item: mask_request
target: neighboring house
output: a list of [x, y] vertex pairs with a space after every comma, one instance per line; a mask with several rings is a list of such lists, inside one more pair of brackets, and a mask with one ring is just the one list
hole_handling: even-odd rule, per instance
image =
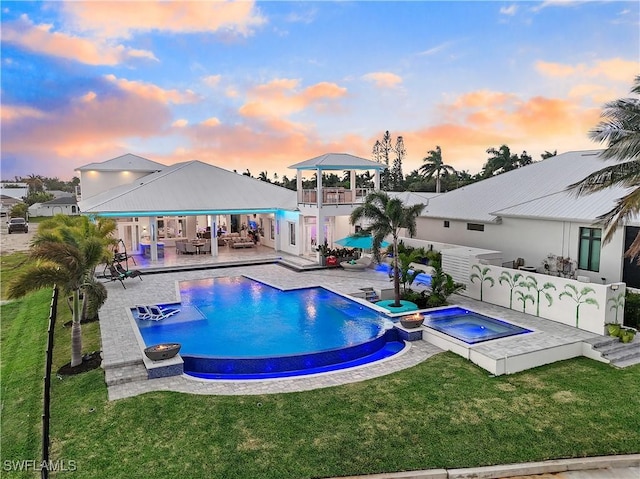
[[12, 209], [16, 204], [24, 202], [22, 200], [14, 197], [2, 194], [0, 197], [0, 217], [8, 217]]
[[17, 199], [22, 199], [28, 195], [28, 186], [24, 183], [0, 183], [0, 195], [7, 196]]
[[53, 195], [54, 198], [70, 197], [74, 197], [75, 195], [74, 193], [58, 190], [46, 190], [46, 193], [49, 194]]
[[70, 215], [78, 215], [79, 211], [76, 199], [74, 196], [64, 196], [42, 203], [35, 203], [28, 208], [29, 216], [39, 217], [40, 216], [53, 216], [57, 214]]
[[[348, 218], [354, 207], [361, 202], [369, 189], [322, 188], [322, 171], [351, 171], [351, 184], [355, 185], [355, 170], [375, 170], [375, 184], [379, 185], [379, 171], [384, 168], [381, 164], [347, 154], [328, 154], [291, 166], [297, 170], [298, 192], [200, 162], [194, 161], [167, 166], [133, 155], [128, 154], [102, 163], [93, 163], [77, 169], [80, 174], [80, 185], [83, 196], [79, 204], [81, 213], [116, 218], [119, 238], [123, 240], [129, 251], [139, 251], [148, 244], [152, 260], [158, 258], [159, 244], [179, 238], [193, 238], [205, 229], [238, 232], [249, 226], [258, 227], [261, 244], [287, 253], [316, 255], [316, 246], [327, 238], [330, 243], [353, 232], [353, 226], [349, 225]], [[315, 189], [306, 190], [302, 188], [302, 173], [305, 169], [314, 171], [320, 180]], [[217, 242], [213, 242], [211, 255], [217, 255]], [[319, 224], [325, 224], [324, 229], [315, 228]]]
[[618, 230], [610, 243], [604, 245], [602, 228], [594, 224], [599, 216], [613, 208], [618, 198], [625, 194], [626, 189], [612, 188], [590, 195], [578, 197], [566, 191], [567, 186], [612, 163], [601, 160], [599, 156], [600, 150], [568, 152], [431, 198], [418, 221], [416, 238], [436, 242], [502, 251], [504, 262], [524, 258], [525, 264], [542, 270], [543, 261], [550, 254], [572, 259], [577, 267], [577, 275], [598, 283], [623, 281], [632, 287], [640, 287], [640, 267], [624, 258], [624, 252], [640, 229], [640, 224], [628, 224]]

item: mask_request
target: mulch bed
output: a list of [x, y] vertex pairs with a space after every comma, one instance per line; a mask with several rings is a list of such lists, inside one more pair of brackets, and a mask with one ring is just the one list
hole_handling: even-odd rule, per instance
[[70, 362], [62, 366], [57, 372], [59, 375], [64, 376], [74, 375], [90, 371], [99, 368], [102, 362], [101, 351], [94, 351], [83, 356], [83, 359], [81, 364], [73, 368], [70, 366]]

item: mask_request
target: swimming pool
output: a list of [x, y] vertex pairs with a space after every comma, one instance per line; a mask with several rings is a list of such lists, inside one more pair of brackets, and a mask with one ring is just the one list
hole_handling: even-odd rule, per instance
[[497, 319], [482, 315], [481, 314], [458, 307], [454, 307], [440, 310], [425, 315], [424, 325], [469, 344], [474, 344], [495, 339], [533, 332], [531, 330]]
[[146, 321], [137, 319], [137, 312], [132, 311], [146, 345], [173, 342], [180, 343], [185, 373], [204, 378], [262, 378], [307, 374], [348, 367], [384, 358], [396, 353], [404, 347], [404, 343], [398, 339], [390, 321], [376, 311], [320, 287], [284, 291], [244, 277], [224, 277], [180, 282], [179, 289], [181, 298], [180, 313], [161, 321]]

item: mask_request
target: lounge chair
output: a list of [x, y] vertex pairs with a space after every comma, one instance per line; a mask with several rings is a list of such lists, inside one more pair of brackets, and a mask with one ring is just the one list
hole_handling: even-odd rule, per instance
[[138, 312], [137, 318], [141, 320], [147, 320], [151, 319], [151, 313], [148, 308], [149, 307], [145, 306], [138, 305], [137, 307], [136, 305], [137, 314]]
[[141, 282], [142, 281], [141, 272], [138, 270], [125, 270], [120, 263], [115, 263], [115, 267], [118, 272], [119, 273], [123, 275], [127, 278], [131, 278], [140, 277]]
[[151, 315], [152, 316], [148, 319], [155, 320], [165, 319], [181, 311], [179, 309], [169, 308], [162, 308], [156, 305], [151, 305], [147, 307]]
[[[110, 275], [108, 279], [112, 281], [120, 281], [124, 289], [126, 289], [126, 287], [123, 280], [126, 279], [126, 276], [118, 271], [117, 270], [114, 264], [110, 264], [108, 268]], [[106, 273], [105, 271], [105, 275], [106, 277]]]
[[356, 270], [361, 271], [367, 269], [371, 265], [372, 261], [370, 257], [364, 256], [356, 260], [340, 262], [340, 266], [347, 270]]

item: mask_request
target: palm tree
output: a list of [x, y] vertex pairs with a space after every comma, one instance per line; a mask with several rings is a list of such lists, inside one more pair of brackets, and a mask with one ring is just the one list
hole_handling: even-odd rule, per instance
[[350, 221], [352, 225], [363, 219], [369, 220], [370, 225], [363, 229], [363, 233], [372, 235], [373, 241], [373, 253], [376, 259], [380, 261], [380, 246], [385, 237], [392, 235], [393, 259], [394, 301], [393, 307], [400, 307], [400, 282], [398, 262], [398, 237], [401, 229], [406, 229], [408, 234], [412, 237], [416, 232], [416, 219], [426, 205], [420, 204], [406, 206], [399, 198], [391, 198], [386, 192], [376, 191], [368, 194], [363, 204], [354, 209], [350, 216]]
[[[97, 225], [92, 223], [85, 217], [76, 217], [68, 219], [59, 215], [36, 234], [29, 256], [34, 261], [18, 276], [9, 284], [8, 293], [9, 298], [23, 297], [30, 292], [47, 287], [58, 286], [66, 296], [71, 296], [72, 321], [71, 336], [71, 368], [82, 364], [82, 348], [81, 321], [98, 310], [106, 300], [107, 292], [103, 284], [97, 281], [94, 274], [96, 266], [105, 260], [109, 253], [108, 246], [112, 241], [109, 235], [115, 228], [115, 223], [111, 220], [101, 220]], [[55, 221], [59, 221], [58, 226], [53, 226]]]
[[441, 176], [446, 173], [456, 174], [456, 170], [450, 165], [444, 164], [442, 156], [442, 152], [440, 146], [436, 146], [436, 150], [430, 150], [427, 156], [421, 160], [425, 163], [418, 169], [423, 173], [425, 179], [432, 179], [435, 175], [436, 183], [436, 193], [441, 193], [441, 181], [440, 183]]
[[[591, 174], [582, 180], [569, 186], [568, 189], [573, 191], [578, 195], [584, 195], [603, 190], [613, 186], [619, 186], [634, 189], [618, 200], [617, 204], [614, 208], [598, 217], [605, 230], [604, 240], [605, 244], [611, 240], [617, 228], [640, 211], [640, 98], [623, 98], [605, 104], [602, 114], [603, 119], [590, 133], [590, 138], [599, 143], [607, 143], [607, 148], [599, 155], [604, 159], [616, 159], [618, 163], [601, 169]], [[640, 254], [640, 233], [631, 245], [625, 254], [632, 259]], [[631, 92], [640, 96], [640, 74], [635, 79]]]

